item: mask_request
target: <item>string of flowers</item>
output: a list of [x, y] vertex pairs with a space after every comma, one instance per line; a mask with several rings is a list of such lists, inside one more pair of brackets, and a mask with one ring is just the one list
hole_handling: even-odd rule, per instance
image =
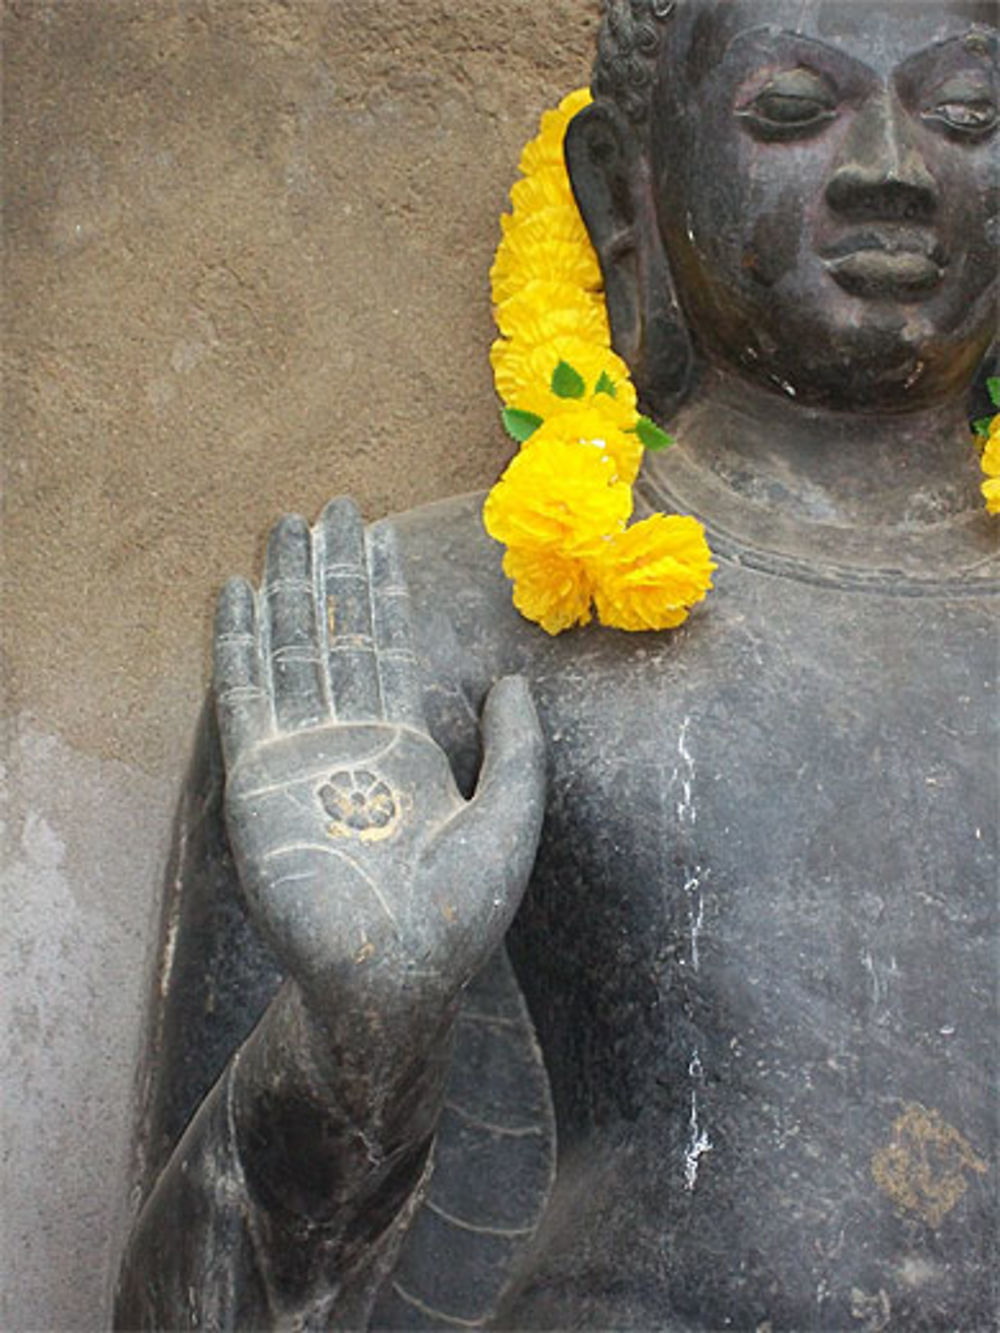
[[522, 176], [511, 189], [512, 212], [501, 218], [502, 237], [490, 275], [498, 337], [490, 352], [504, 425], [521, 448], [487, 498], [482, 516], [488, 534], [506, 546], [502, 569], [512, 582], [514, 606], [551, 635], [591, 620], [594, 609], [601, 624], [627, 630], [657, 630], [680, 625], [709, 589], [714, 565], [701, 523], [687, 516], [655, 514], [629, 525], [633, 510], [633, 487], [644, 449], [659, 450], [673, 443], [668, 435], [637, 411], [635, 390], [624, 362], [613, 353], [598, 261], [572, 195], [563, 156], [563, 142], [569, 121], [591, 98], [583, 88], [543, 115], [538, 136], [526, 145], [518, 165]]
[[[976, 437], [982, 448], [980, 461], [982, 470], [987, 479], [983, 482], [981, 488], [988, 512], [993, 515], [1000, 514], [1000, 410], [991, 417], [981, 418], [974, 423]], [[993, 406], [1000, 409], [1000, 377], [990, 377], [987, 381], [987, 389]]]

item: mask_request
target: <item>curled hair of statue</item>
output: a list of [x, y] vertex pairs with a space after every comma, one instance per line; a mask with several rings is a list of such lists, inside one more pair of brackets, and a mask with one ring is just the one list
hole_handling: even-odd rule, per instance
[[677, 10], [677, 0], [606, 0], [604, 15], [598, 37], [598, 52], [592, 75], [592, 90], [595, 98], [605, 98], [616, 104], [628, 119], [639, 127], [648, 122], [650, 99], [664, 25]]

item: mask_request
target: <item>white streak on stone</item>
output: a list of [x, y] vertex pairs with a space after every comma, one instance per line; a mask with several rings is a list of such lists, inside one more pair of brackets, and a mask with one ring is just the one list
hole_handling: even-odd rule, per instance
[[691, 964], [696, 973], [700, 967], [699, 940], [704, 924], [704, 899], [701, 891], [702, 883], [702, 867], [699, 865], [690, 873], [683, 886], [685, 894], [691, 899], [689, 936]]
[[165, 1000], [168, 992], [175, 955], [179, 924], [176, 913], [166, 925], [164, 936], [162, 961], [160, 967], [159, 984], [160, 999]]
[[873, 1007], [877, 1008], [882, 998], [882, 988], [876, 967], [871, 952], [866, 949], [861, 953], [861, 961], [862, 965], [870, 977], [872, 990], [872, 1001]]
[[[696, 1089], [692, 1087], [691, 1094], [689, 1124], [690, 1140], [684, 1159], [684, 1171], [685, 1187], [688, 1192], [694, 1191], [697, 1180], [700, 1158], [706, 1153], [712, 1150], [713, 1145], [706, 1130], [700, 1128], [699, 1121]], [[688, 1065], [688, 1073], [692, 1080], [699, 1081], [703, 1078], [703, 1069], [697, 1047], [695, 1048]]]
[[899, 974], [898, 964], [894, 955], [890, 955], [888, 962], [880, 964], [870, 950], [866, 948], [859, 955], [861, 965], [868, 974], [871, 982], [871, 997], [873, 1010], [877, 1012], [881, 1006], [884, 1011], [890, 995], [891, 983]]
[[698, 943], [704, 920], [704, 901], [699, 893], [697, 899], [697, 912], [691, 923], [691, 959], [693, 968], [696, 973], [700, 967], [700, 961]]
[[695, 763], [688, 745], [688, 731], [691, 721], [690, 716], [685, 716], [678, 736], [677, 751], [680, 761], [674, 770], [674, 780], [680, 784], [680, 797], [677, 803], [676, 811], [678, 823], [692, 825], [696, 822], [696, 812], [693, 800], [693, 787], [695, 775]]

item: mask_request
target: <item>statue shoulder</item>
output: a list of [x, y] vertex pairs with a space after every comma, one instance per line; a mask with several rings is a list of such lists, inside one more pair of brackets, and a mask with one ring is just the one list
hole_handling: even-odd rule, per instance
[[421, 506], [379, 521], [390, 523], [397, 532], [404, 561], [407, 581], [415, 606], [426, 612], [434, 604], [444, 605], [447, 598], [453, 612], [466, 610], [473, 615], [484, 606], [509, 602], [509, 587], [501, 572], [502, 548], [487, 535], [482, 524], [483, 492], [474, 492]]

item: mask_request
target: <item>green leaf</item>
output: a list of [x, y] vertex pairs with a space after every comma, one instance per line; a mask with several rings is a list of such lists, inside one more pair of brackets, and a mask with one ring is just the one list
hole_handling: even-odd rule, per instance
[[663, 450], [671, 446], [674, 442], [673, 438], [647, 417], [640, 416], [635, 427], [635, 431], [644, 447], [649, 450], [654, 452]]
[[976, 435], [984, 438], [988, 437], [990, 425], [992, 420], [991, 417], [982, 417], [972, 422], [973, 430]]
[[597, 394], [605, 394], [613, 398], [617, 396], [616, 389], [613, 381], [606, 371], [602, 371], [596, 383], [594, 393]]
[[1000, 376], [992, 376], [986, 379], [986, 387], [991, 401], [994, 406], [1000, 408]]
[[567, 362], [560, 360], [553, 372], [550, 384], [551, 391], [557, 396], [564, 399], [579, 399], [584, 397], [585, 391], [585, 383], [583, 377]]
[[527, 440], [542, 423], [542, 419], [539, 415], [525, 410], [507, 407], [502, 410], [501, 416], [504, 427], [510, 436], [517, 442], [522, 443]]

